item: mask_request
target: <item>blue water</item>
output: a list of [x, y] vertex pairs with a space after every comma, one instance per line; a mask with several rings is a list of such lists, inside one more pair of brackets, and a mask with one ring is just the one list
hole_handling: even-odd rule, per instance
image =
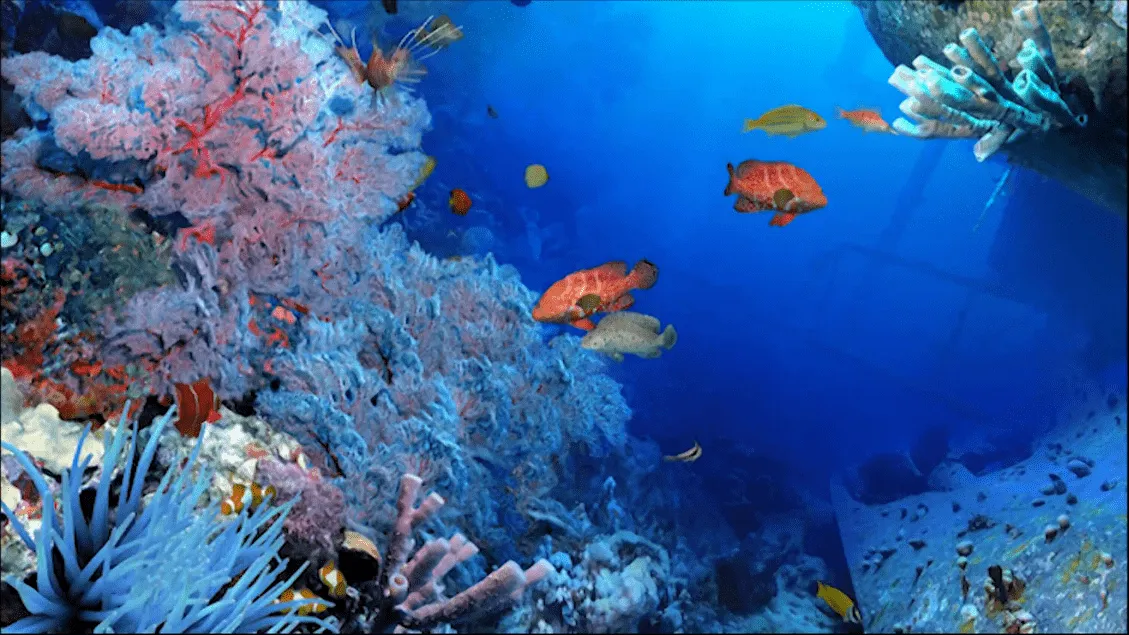
[[[968, 141], [925, 140], [864, 132], [834, 115], [837, 109], [875, 108], [892, 122], [904, 96], [886, 83], [893, 67], [875, 44], [856, 8], [847, 2], [617, 2], [565, 1], [399, 2], [397, 15], [388, 15], [377, 2], [317, 1], [339, 25], [357, 25], [362, 58], [369, 55], [369, 31], [386, 47], [431, 14], [448, 14], [466, 36], [426, 62], [428, 73], [416, 89], [433, 117], [420, 151], [438, 160], [434, 174], [415, 191], [417, 203], [393, 218], [426, 251], [440, 258], [492, 256], [518, 270], [522, 283], [538, 294], [569, 273], [617, 260], [655, 262], [660, 272], [655, 287], [636, 292], [635, 310], [677, 326], [678, 344], [657, 359], [608, 360], [602, 371], [619, 383], [631, 413], [626, 447], [596, 457], [570, 447], [573, 492], [552, 492], [569, 508], [584, 502], [602, 534], [626, 527], [663, 544], [681, 575], [747, 581], [746, 563], [775, 563], [770, 555], [749, 556], [773, 534], [801, 536], [802, 552], [824, 560], [823, 577], [850, 592], [851, 583], [830, 506], [828, 482], [877, 455], [910, 451], [928, 434], [941, 435], [957, 446], [987, 439], [994, 449], [969, 461], [973, 472], [996, 470], [1030, 456], [1030, 446], [1081, 384], [1126, 393], [1126, 219], [1043, 177], [996, 159], [977, 164]], [[738, 214], [726, 195], [727, 165], [751, 159], [794, 163], [817, 179], [830, 203], [782, 228], [769, 226], [770, 213]], [[743, 121], [785, 104], [799, 104], [824, 116], [827, 128], [793, 138], [740, 131]], [[680, 605], [688, 624], [740, 629], [732, 620], [756, 593], [741, 586], [738, 600], [696, 597]], [[523, 562], [548, 554], [514, 538], [513, 544], [482, 545], [486, 571], [510, 556]], [[530, 522], [502, 503], [496, 528], [516, 534]], [[447, 198], [456, 187], [469, 193], [474, 205], [465, 217], [450, 213]], [[533, 190], [522, 181], [526, 165], [544, 164], [551, 179]], [[697, 443], [703, 456], [694, 463], [661, 463]], [[572, 326], [543, 324], [543, 339], [583, 334]], [[514, 477], [494, 464], [496, 485], [486, 497], [513, 484]], [[783, 517], [803, 519], [805, 531], [795, 532]], [[654, 614], [633, 628], [659, 628]]]
[[[1017, 171], [975, 232], [974, 227], [1008, 165], [998, 161], [977, 164], [967, 142], [923, 141], [862, 132], [834, 116], [835, 108], [874, 107], [891, 121], [903, 96], [885, 84], [891, 68], [866, 30], [856, 8], [841, 2], [536, 2], [521, 10], [500, 2], [471, 7], [456, 15], [469, 36], [435, 63], [421, 90], [434, 114], [434, 128], [423, 144], [441, 166], [418, 195], [440, 208], [451, 186], [472, 191], [482, 206], [466, 218], [443, 217], [445, 229], [483, 223], [495, 230], [498, 260], [516, 263], [527, 286], [543, 288], [572, 271], [612, 260], [651, 259], [661, 270], [657, 286], [639, 294], [636, 309], [677, 325], [680, 343], [659, 361], [632, 358], [609, 370], [630, 394], [633, 432], [663, 439], [673, 448], [717, 436], [746, 440], [764, 452], [788, 457], [801, 473], [825, 473], [870, 453], [904, 448], [927, 426], [941, 422], [957, 430], [1014, 425], [1047, 408], [1061, 370], [1092, 347], [1105, 350], [1093, 373], [1124, 349], [1125, 222], [1056, 184]], [[781, 229], [769, 227], [765, 215], [738, 215], [721, 192], [726, 182], [725, 164], [748, 159], [790, 161], [811, 172], [831, 203]], [[742, 120], [791, 102], [813, 109], [830, 121], [827, 129], [793, 139], [740, 132]], [[520, 178], [525, 164], [544, 163], [552, 177], [547, 186], [529, 191]], [[1001, 269], [994, 253], [1054, 249], [1054, 254]], [[486, 117], [486, 103], [501, 113], [497, 120]], [[1047, 219], [1028, 224], [1008, 217]], [[529, 230], [522, 214], [537, 218]]]

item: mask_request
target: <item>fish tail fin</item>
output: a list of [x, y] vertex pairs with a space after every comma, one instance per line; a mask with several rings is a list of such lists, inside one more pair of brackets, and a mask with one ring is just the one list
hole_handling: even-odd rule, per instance
[[769, 226], [783, 227], [787, 225], [795, 218], [796, 214], [793, 213], [777, 212], [769, 222]]
[[749, 132], [759, 127], [759, 124], [757, 120], [749, 119], [745, 119], [744, 122], [742, 132], [745, 133]]
[[668, 325], [664, 330], [662, 334], [662, 346], [669, 350], [677, 343], [677, 332], [673, 325]]
[[634, 278], [634, 286], [639, 289], [649, 289], [657, 282], [658, 272], [658, 267], [651, 262], [645, 259], [640, 259], [633, 268], [630, 275]]
[[838, 117], [846, 119], [846, 110], [840, 107], [836, 107], [836, 112]]
[[735, 175], [735, 169], [732, 163], [727, 163], [727, 168], [729, 176], [729, 182], [728, 182], [723, 195], [727, 196], [733, 193], [733, 182]]

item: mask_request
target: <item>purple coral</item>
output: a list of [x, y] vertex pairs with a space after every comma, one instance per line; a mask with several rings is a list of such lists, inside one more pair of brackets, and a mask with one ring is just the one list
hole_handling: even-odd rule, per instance
[[295, 498], [300, 497], [290, 510], [283, 527], [289, 544], [299, 553], [317, 563], [328, 554], [333, 553], [344, 532], [345, 498], [340, 489], [299, 465], [268, 459], [258, 463], [258, 475], [264, 486], [270, 485], [276, 488], [278, 503], [285, 503]]

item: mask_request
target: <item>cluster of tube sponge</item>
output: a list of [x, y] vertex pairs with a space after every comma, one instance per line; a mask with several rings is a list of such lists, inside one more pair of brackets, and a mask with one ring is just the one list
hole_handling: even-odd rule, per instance
[[912, 61], [913, 69], [899, 64], [887, 82], [908, 97], [900, 104], [900, 111], [910, 119], [898, 118], [892, 125], [897, 133], [920, 138], [979, 138], [973, 149], [977, 161], [984, 161], [1003, 146], [1031, 133], [1043, 133], [1056, 128], [1085, 127], [1086, 114], [1076, 114], [1062, 97], [1056, 75], [1058, 70], [1052, 50], [1050, 37], [1040, 15], [1037, 0], [1026, 0], [1013, 7], [1012, 15], [1026, 39], [1015, 58], [1022, 70], [1008, 83], [1006, 64], [1002, 66], [974, 28], [965, 29], [959, 36], [960, 44], [950, 43], [942, 51], [952, 64], [951, 70], [921, 54]]
[[443, 623], [451, 623], [471, 616], [488, 614], [506, 607], [520, 598], [526, 589], [554, 571], [553, 566], [543, 559], [524, 570], [514, 561], [508, 561], [472, 586], [450, 598], [444, 596], [441, 580], [450, 570], [478, 553], [478, 548], [461, 534], [456, 534], [449, 540], [440, 538], [428, 541], [407, 559], [414, 545], [413, 530], [432, 516], [446, 503], [437, 493], [430, 493], [417, 507], [415, 502], [422, 484], [421, 477], [406, 473], [401, 479], [397, 507], [397, 519], [391, 532], [387, 552], [387, 563], [380, 579], [384, 602], [395, 608], [395, 619], [402, 628], [425, 631]]

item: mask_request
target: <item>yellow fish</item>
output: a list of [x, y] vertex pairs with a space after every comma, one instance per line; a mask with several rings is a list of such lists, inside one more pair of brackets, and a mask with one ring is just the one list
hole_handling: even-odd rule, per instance
[[845, 622], [850, 623], [861, 624], [861, 615], [853, 600], [841, 591], [836, 588], [826, 585], [821, 582], [817, 582], [818, 587], [816, 595], [827, 603], [835, 613], [841, 616]]
[[437, 161], [434, 156], [427, 156], [425, 163], [422, 167], [416, 180], [409, 190], [409, 192], [419, 187], [432, 173], [437, 165]]
[[464, 37], [461, 27], [456, 26], [448, 16], [444, 14], [433, 19], [429, 19], [416, 29], [415, 36], [417, 43], [439, 48], [444, 48]]
[[544, 166], [539, 164], [532, 164], [526, 167], [524, 179], [528, 188], [537, 188], [546, 184], [549, 179], [549, 176]]
[[792, 138], [811, 131], [820, 130], [826, 127], [826, 121], [818, 114], [806, 108], [796, 105], [786, 105], [767, 112], [757, 119], [746, 119], [743, 128], [743, 132], [747, 132], [757, 129], [763, 130], [770, 135], [785, 135]]
[[344, 576], [340, 570], [336, 567], [334, 562], [330, 561], [318, 571], [319, 578], [329, 591], [329, 596], [337, 598], [343, 598], [346, 594], [347, 584]]
[[702, 454], [702, 449], [696, 440], [692, 448], [676, 455], [668, 455], [663, 457], [663, 460], [669, 462], [693, 462], [699, 459]]

